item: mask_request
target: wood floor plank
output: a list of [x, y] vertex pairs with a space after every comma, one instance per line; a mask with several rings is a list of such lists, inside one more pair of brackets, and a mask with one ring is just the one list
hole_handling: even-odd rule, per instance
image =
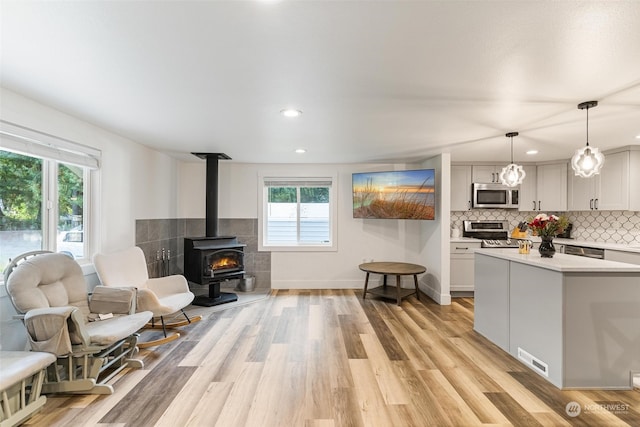
[[389, 405], [408, 404], [409, 400], [403, 385], [397, 376], [391, 361], [388, 359], [383, 347], [377, 337], [365, 334], [362, 334], [361, 339], [370, 363], [370, 368], [373, 372], [377, 386], [386, 404]]
[[449, 418], [454, 425], [479, 425], [481, 422], [457, 391], [447, 380], [439, 370], [428, 370], [419, 372], [427, 385], [434, 393], [438, 398], [438, 403], [446, 408], [446, 412]]
[[353, 359], [349, 361], [355, 385], [354, 389], [356, 394], [361, 417], [365, 426], [373, 426], [377, 425], [384, 426], [392, 426], [392, 419], [387, 409], [387, 403], [384, 395], [386, 391], [380, 389], [371, 361], [366, 359]]
[[185, 424], [178, 423], [178, 420], [173, 420], [168, 416], [162, 420], [164, 426], [171, 427], [169, 426], [182, 425], [189, 427], [215, 426], [225, 405], [231, 389], [233, 385], [232, 383], [210, 383], [205, 393], [193, 398], [197, 403]]
[[[200, 366], [203, 361], [211, 351], [211, 349], [221, 337], [225, 334], [227, 329], [231, 323], [232, 318], [227, 318], [217, 317], [211, 320], [207, 319], [200, 322], [201, 323], [208, 328], [208, 332], [202, 336], [202, 339], [200, 340], [189, 354], [179, 362], [178, 366]], [[221, 327], [215, 327], [217, 323]]]
[[364, 427], [364, 423], [356, 394], [353, 388], [349, 387], [338, 387], [333, 389], [334, 394], [332, 400], [334, 403], [334, 417], [337, 425], [347, 427]]
[[536, 418], [529, 413], [512, 398], [508, 393], [503, 392], [501, 393], [486, 393], [486, 396], [496, 408], [502, 412], [514, 425], [525, 427], [542, 427], [542, 424], [536, 420]]
[[[411, 334], [407, 333], [406, 325], [395, 319], [388, 319], [386, 323], [389, 328], [396, 338], [401, 347], [406, 354], [416, 370], [435, 369], [436, 366], [428, 355]], [[412, 321], [410, 317], [408, 321]]]
[[376, 334], [379, 338], [390, 360], [408, 360], [408, 357], [386, 324], [383, 318], [379, 315], [379, 311], [375, 307], [376, 302], [371, 300], [360, 300], [363, 309]]
[[[216, 425], [221, 427], [230, 426], [244, 426], [247, 422], [247, 418], [257, 392], [258, 384], [264, 368], [264, 363], [249, 362], [245, 362], [232, 387], [227, 394], [221, 395], [226, 397], [222, 410], [216, 420]], [[215, 400], [215, 395], [211, 397]], [[209, 421], [208, 425], [212, 425]]]
[[305, 410], [304, 412], [306, 420], [325, 420], [333, 419], [333, 407], [330, 369], [327, 369], [328, 366], [327, 359], [331, 351], [325, 343], [315, 339], [309, 342], [309, 358], [307, 366], [306, 384], [305, 391]]
[[195, 346], [195, 342], [185, 342], [179, 344], [169, 358], [165, 359], [157, 369], [152, 371], [147, 375], [117, 404], [99, 421], [103, 423], [116, 423], [127, 422], [139, 426], [153, 426], [183, 387], [196, 369], [195, 367], [177, 367], [179, 362]]
[[351, 315], [338, 315], [340, 327], [345, 345], [348, 359], [365, 359], [368, 357], [360, 337], [360, 332], [359, 332], [356, 324]]
[[409, 418], [416, 421], [415, 426], [447, 426], [452, 425], [446, 413], [445, 408], [440, 405], [439, 398], [428, 386], [423, 379], [420, 371], [416, 371], [413, 366], [409, 361], [394, 361], [393, 364], [398, 375], [403, 381], [405, 385], [410, 404], [406, 406], [406, 410], [409, 414]]
[[487, 396], [478, 386], [476, 382], [469, 380], [475, 376], [463, 368], [454, 368], [450, 369], [440, 369], [441, 373], [457, 392], [466, 404], [483, 424], [506, 424], [510, 421], [499, 408], [489, 400]]

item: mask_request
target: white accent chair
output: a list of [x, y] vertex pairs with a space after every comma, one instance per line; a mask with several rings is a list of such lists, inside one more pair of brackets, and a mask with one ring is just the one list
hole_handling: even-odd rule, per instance
[[153, 317], [150, 311], [135, 312], [135, 290], [131, 288], [109, 288], [97, 286], [90, 300], [82, 270], [78, 263], [65, 254], [37, 251], [17, 256], [9, 265], [5, 272], [6, 289], [14, 306], [25, 324], [32, 350], [51, 353], [57, 356], [56, 362], [48, 368], [42, 389], [44, 393], [113, 394], [113, 387], [106, 383], [126, 367], [143, 368], [143, 362], [133, 358], [137, 352], [137, 332]]
[[[156, 278], [150, 278], [144, 253], [140, 248], [135, 246], [119, 252], [108, 254], [96, 254], [93, 259], [95, 268], [102, 285], [107, 287], [130, 286], [137, 288], [137, 306], [139, 310], [147, 310], [153, 313], [152, 322], [146, 327], [155, 329], [162, 328], [164, 337], [156, 340], [138, 343], [139, 348], [145, 348], [164, 344], [179, 338], [180, 333], [167, 334], [167, 328], [174, 328], [187, 325], [201, 320], [201, 316], [189, 318], [183, 310], [194, 300], [194, 295], [189, 289], [188, 283], [185, 277], [181, 275], [172, 275]], [[183, 313], [186, 320], [170, 323], [165, 323], [165, 317], [179, 312]], [[160, 321], [160, 327], [154, 322], [157, 317]]]

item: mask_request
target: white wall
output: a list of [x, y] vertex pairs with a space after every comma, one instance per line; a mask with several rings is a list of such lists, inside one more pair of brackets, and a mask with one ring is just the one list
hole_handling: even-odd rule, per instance
[[[443, 304], [450, 304], [448, 268], [448, 249], [449, 197], [441, 197], [444, 191], [449, 194], [448, 155], [443, 155], [426, 162], [422, 165], [392, 164], [342, 164], [338, 165], [294, 164], [245, 164], [222, 160], [219, 164], [219, 218], [258, 218], [259, 175], [302, 176], [338, 176], [338, 250], [334, 252], [272, 252], [272, 289], [363, 288], [364, 274], [357, 266], [365, 260], [405, 261], [428, 266], [428, 273], [421, 283], [421, 288], [437, 301]], [[436, 184], [438, 188], [436, 221], [389, 220], [353, 219], [352, 211], [351, 173], [356, 172], [409, 169], [423, 166], [436, 169]], [[179, 203], [178, 217], [203, 218], [205, 214], [204, 198], [205, 190], [205, 162], [196, 160], [179, 166], [181, 173], [179, 190], [180, 200], [193, 203]], [[442, 173], [443, 168], [447, 169], [447, 174]]]
[[450, 153], [445, 153], [423, 162], [422, 167], [436, 169], [436, 185], [438, 189], [436, 196], [436, 216], [439, 221], [427, 222], [422, 222], [422, 236], [424, 240], [420, 251], [420, 264], [427, 266], [427, 272], [421, 279], [420, 283], [421, 289], [437, 302], [444, 305], [451, 304], [450, 283], [449, 225], [450, 221]]
[[99, 245], [97, 251], [109, 252], [120, 249], [135, 243], [135, 219], [175, 218], [177, 213], [176, 199], [178, 171], [178, 161], [168, 156], [113, 133], [7, 90], [1, 87], [1, 119], [23, 126], [101, 150], [102, 154], [102, 162], [96, 187], [100, 207], [96, 219]]

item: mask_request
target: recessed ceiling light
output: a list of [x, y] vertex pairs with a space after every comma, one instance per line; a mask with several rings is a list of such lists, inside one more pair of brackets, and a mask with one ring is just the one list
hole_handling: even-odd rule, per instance
[[538, 150], [532, 149], [533, 150], [529, 150], [525, 153], [528, 155], [534, 155], [538, 153]]
[[302, 148], [299, 148], [294, 151], [298, 154], [301, 154], [306, 153], [307, 150]]
[[294, 109], [284, 109], [280, 112], [283, 116], [288, 117], [299, 117], [302, 113], [302, 111]]
[[640, 139], [640, 134], [637, 134], [639, 135], [636, 135], [635, 139], [636, 137], [636, 139]]

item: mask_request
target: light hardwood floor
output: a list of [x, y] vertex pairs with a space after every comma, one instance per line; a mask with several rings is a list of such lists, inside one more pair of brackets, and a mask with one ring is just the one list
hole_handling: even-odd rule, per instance
[[[146, 369], [129, 371], [115, 382], [115, 394], [108, 396], [50, 396], [43, 410], [25, 424], [36, 426], [304, 426], [463, 426], [486, 425], [542, 426], [640, 426], [640, 390], [626, 391], [560, 391], [473, 331], [473, 298], [454, 299], [451, 306], [440, 306], [423, 295], [420, 302], [414, 297], [406, 298], [400, 307], [391, 302], [368, 298], [363, 301], [361, 290], [314, 291], [274, 291], [270, 298], [252, 304], [213, 313], [204, 308], [192, 309], [206, 316], [201, 322], [185, 328], [182, 338], [167, 345], [141, 351]], [[582, 411], [577, 417], [568, 417], [566, 407], [571, 401], [580, 404]]]

